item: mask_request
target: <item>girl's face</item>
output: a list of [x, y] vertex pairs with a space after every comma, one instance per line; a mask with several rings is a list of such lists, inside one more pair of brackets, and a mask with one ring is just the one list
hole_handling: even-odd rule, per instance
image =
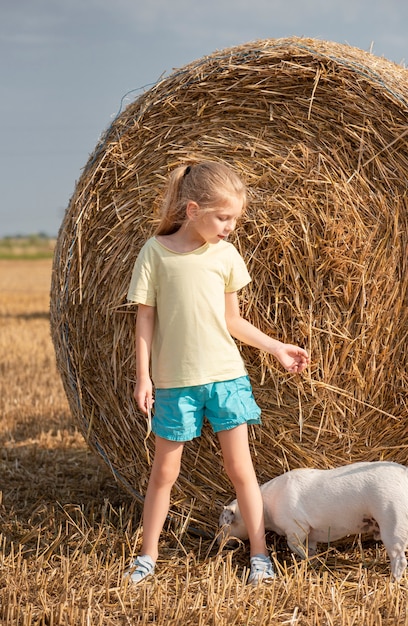
[[226, 239], [231, 232], [235, 229], [238, 218], [241, 216], [243, 208], [243, 199], [236, 196], [229, 196], [227, 200], [223, 200], [216, 208], [202, 209], [196, 204], [197, 210], [190, 215], [190, 221], [189, 226], [193, 228], [198, 236], [205, 242], [214, 244]]

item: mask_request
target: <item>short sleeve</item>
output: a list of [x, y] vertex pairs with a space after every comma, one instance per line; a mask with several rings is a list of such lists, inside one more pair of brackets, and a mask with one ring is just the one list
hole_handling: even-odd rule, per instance
[[245, 286], [251, 281], [251, 277], [248, 271], [244, 260], [236, 248], [231, 244], [230, 263], [230, 269], [225, 286], [225, 293], [231, 293], [237, 291]]
[[127, 295], [127, 301], [138, 304], [143, 304], [151, 306], [156, 306], [156, 291], [155, 270], [154, 257], [149, 243], [150, 239], [142, 248], [135, 262]]

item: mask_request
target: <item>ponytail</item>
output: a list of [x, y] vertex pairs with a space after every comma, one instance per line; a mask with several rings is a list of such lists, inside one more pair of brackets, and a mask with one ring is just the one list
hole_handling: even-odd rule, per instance
[[155, 235], [167, 235], [172, 234], [180, 228], [185, 219], [185, 207], [180, 203], [181, 195], [181, 188], [186, 171], [190, 166], [183, 165], [176, 168], [170, 175], [163, 199], [161, 210], [161, 219], [156, 231]]

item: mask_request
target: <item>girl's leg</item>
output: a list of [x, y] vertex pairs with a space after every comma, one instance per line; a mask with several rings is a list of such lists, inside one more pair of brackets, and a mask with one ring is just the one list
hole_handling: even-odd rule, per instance
[[247, 529], [250, 543], [250, 555], [267, 554], [265, 538], [263, 503], [250, 452], [248, 438], [248, 428], [246, 423], [232, 429], [218, 432], [218, 437], [222, 451], [225, 469], [235, 489], [241, 514]]
[[167, 516], [170, 504], [170, 496], [171, 490], [179, 474], [184, 443], [166, 440], [160, 437], [156, 436], [155, 445], [155, 454], [145, 499], [143, 514], [143, 541], [140, 554], [150, 556], [154, 562], [158, 559], [158, 544], [161, 532]]

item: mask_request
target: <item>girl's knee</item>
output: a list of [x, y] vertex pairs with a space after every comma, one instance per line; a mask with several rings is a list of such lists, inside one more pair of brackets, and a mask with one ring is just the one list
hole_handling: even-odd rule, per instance
[[256, 477], [253, 468], [252, 463], [247, 465], [237, 462], [228, 462], [224, 466], [226, 473], [234, 486], [239, 485], [245, 485], [249, 483], [256, 482]]
[[255, 474], [248, 443], [247, 424], [242, 424], [233, 429], [219, 432], [218, 435], [222, 450], [224, 467], [226, 473], [234, 485], [237, 483], [244, 484], [250, 481], [254, 480]]
[[180, 469], [180, 465], [174, 466], [166, 464], [157, 464], [153, 465], [150, 480], [154, 482], [157, 486], [172, 485], [175, 483], [179, 475]]
[[158, 437], [156, 439], [156, 446], [154, 459], [150, 479], [153, 482], [158, 486], [164, 486], [174, 484], [178, 477], [180, 472], [183, 447], [183, 443], [175, 442], [162, 439]]

